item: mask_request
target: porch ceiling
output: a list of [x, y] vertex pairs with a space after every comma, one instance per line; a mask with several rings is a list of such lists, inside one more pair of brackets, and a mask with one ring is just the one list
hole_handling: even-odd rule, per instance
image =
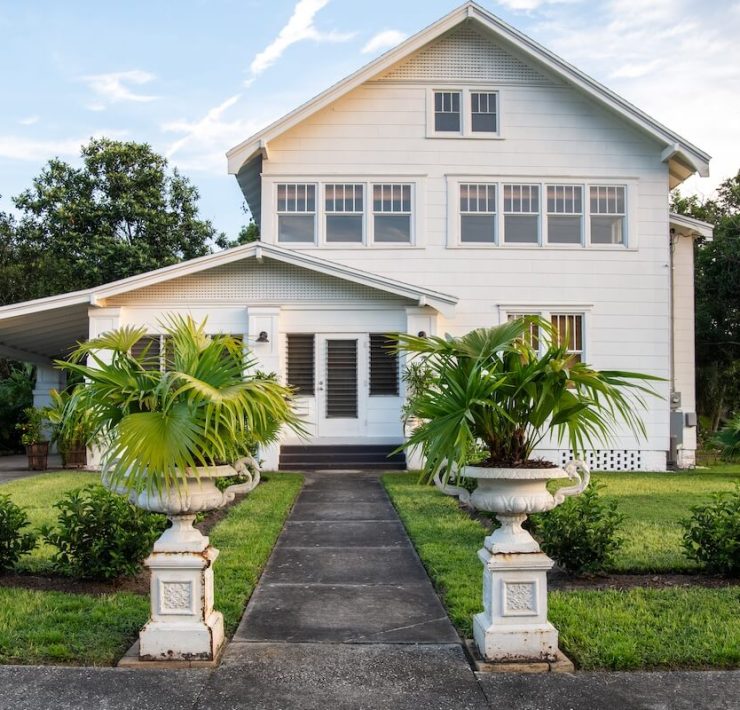
[[85, 340], [88, 336], [88, 313], [89, 303], [85, 302], [52, 307], [34, 312], [27, 312], [14, 315], [12, 312], [0, 315], [0, 356], [41, 364], [48, 364], [54, 359], [65, 355], [78, 341]]

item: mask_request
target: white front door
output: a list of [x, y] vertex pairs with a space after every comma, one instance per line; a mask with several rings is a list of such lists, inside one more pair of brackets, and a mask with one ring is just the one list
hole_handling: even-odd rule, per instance
[[366, 424], [367, 360], [367, 334], [346, 334], [316, 335], [316, 400], [318, 433], [319, 437], [355, 437], [365, 435]]

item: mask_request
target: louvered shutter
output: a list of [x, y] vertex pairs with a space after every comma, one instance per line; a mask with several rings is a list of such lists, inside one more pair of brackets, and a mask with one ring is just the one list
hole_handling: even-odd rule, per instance
[[315, 370], [315, 350], [313, 334], [287, 334], [287, 380], [290, 385], [296, 388], [298, 395], [311, 396], [315, 394], [314, 374]]
[[326, 413], [326, 418], [358, 418], [357, 356], [357, 340], [344, 340], [332, 339], [326, 341], [327, 349], [327, 365], [326, 382], [327, 386]]
[[387, 334], [370, 334], [370, 376], [369, 393], [372, 396], [376, 395], [399, 396], [399, 365], [398, 354], [390, 349], [394, 342]]
[[137, 341], [131, 349], [131, 355], [138, 359], [145, 355], [144, 368], [148, 370], [156, 370], [160, 369], [160, 335], [146, 335]]

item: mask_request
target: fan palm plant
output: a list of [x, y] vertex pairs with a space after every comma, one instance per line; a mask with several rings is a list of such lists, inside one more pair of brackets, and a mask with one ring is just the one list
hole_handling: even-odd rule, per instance
[[87, 442], [97, 441], [105, 450], [103, 463], [114, 486], [137, 491], [161, 491], [179, 487], [201, 467], [233, 462], [248, 454], [251, 445], [270, 442], [283, 424], [301, 432], [301, 425], [292, 408], [291, 389], [278, 383], [275, 378], [254, 372], [255, 362], [238, 339], [228, 335], [208, 336], [205, 331], [205, 321], [197, 323], [190, 317], [172, 316], [163, 323], [166, 350], [164, 359], [147, 347], [137, 354], [134, 347], [146, 334], [145, 328], [123, 327], [80, 344], [68, 361], [57, 361], [59, 367], [83, 378], [65, 405], [65, 426], [72, 428], [79, 422], [80, 412], [85, 412]]
[[[405, 443], [405, 447], [422, 446], [425, 458], [425, 476], [430, 478], [441, 471], [446, 481], [453, 470], [462, 470], [476, 444], [482, 444], [487, 453], [486, 460], [476, 466], [517, 468], [548, 465], [531, 459], [534, 449], [549, 435], [566, 442], [576, 455], [611, 438], [620, 419], [638, 437], [645, 436], [645, 427], [636, 407], [644, 406], [644, 395], [656, 394], [648, 382], [661, 379], [649, 375], [613, 370], [597, 370], [575, 359], [568, 350], [568, 334], [558, 334], [548, 322], [536, 317], [522, 317], [495, 327], [478, 329], [458, 338], [420, 337], [398, 334], [396, 347], [421, 361], [432, 373], [430, 386], [415, 394], [408, 405], [409, 414], [422, 422]], [[538, 329], [537, 339], [532, 337], [533, 328]]]

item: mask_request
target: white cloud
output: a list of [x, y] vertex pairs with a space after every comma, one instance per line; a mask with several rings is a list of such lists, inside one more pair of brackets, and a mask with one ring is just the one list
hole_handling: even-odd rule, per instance
[[740, 123], [740, 44], [733, 40], [740, 32], [740, 13], [728, 13], [723, 3], [698, 4], [688, 0], [611, 0], [600, 5], [591, 4], [589, 14], [567, 8], [543, 17], [531, 33], [568, 61], [605, 83], [612, 89], [649, 114], [713, 156], [710, 179], [692, 178], [681, 189], [686, 192], [694, 190], [708, 195], [724, 179], [735, 174], [740, 166], [740, 135], [736, 128]]
[[559, 4], [571, 4], [581, 1], [579, 0], [498, 0], [497, 4], [515, 11], [532, 11], [546, 5]]
[[59, 140], [49, 139], [31, 139], [19, 136], [5, 135], [0, 135], [0, 156], [4, 158], [34, 162], [47, 160], [55, 156], [63, 156], [78, 155], [82, 144], [86, 142], [86, 139], [63, 139]]
[[384, 30], [373, 36], [364, 46], [361, 51], [366, 54], [373, 53], [394, 47], [407, 38], [407, 34], [398, 30]]
[[[111, 103], [123, 101], [140, 102], [148, 102], [156, 100], [157, 96], [134, 93], [131, 89], [130, 85], [139, 86], [149, 83], [156, 78], [154, 74], [141, 70], [136, 69], [132, 70], [84, 76], [82, 80], [103, 100]], [[98, 101], [88, 105], [89, 110], [102, 110], [99, 108], [92, 108], [103, 105]]]
[[355, 33], [320, 32], [315, 26], [314, 21], [315, 15], [328, 4], [329, 0], [299, 0], [288, 22], [280, 31], [277, 37], [263, 50], [256, 55], [250, 65], [251, 76], [244, 81], [246, 86], [251, 85], [256, 77], [276, 62], [288, 47], [300, 41], [311, 40], [318, 42], [342, 42], [350, 40]]
[[39, 122], [40, 118], [38, 115], [30, 115], [19, 120], [18, 123], [22, 125], [28, 126], [33, 125]]
[[224, 176], [226, 170], [225, 149], [240, 142], [271, 121], [275, 117], [271, 116], [265, 118], [251, 110], [249, 119], [236, 118], [231, 120], [225, 118], [225, 113], [239, 102], [242, 96], [238, 93], [207, 111], [203, 117], [192, 122], [182, 119], [164, 123], [160, 128], [167, 133], [181, 134], [181, 137], [172, 142], [166, 150], [167, 157], [175, 160], [179, 167], [191, 171], [208, 172]]

